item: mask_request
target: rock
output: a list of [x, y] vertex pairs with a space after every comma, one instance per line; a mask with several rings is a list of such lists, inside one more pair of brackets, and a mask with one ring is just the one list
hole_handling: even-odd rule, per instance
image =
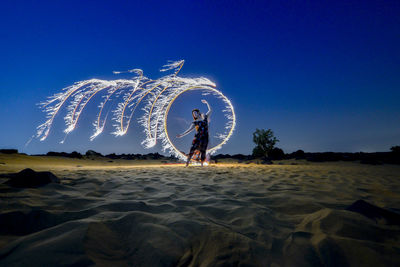
[[4, 184], [7, 184], [14, 187], [23, 188], [30, 188], [43, 186], [50, 183], [60, 183], [60, 182], [59, 178], [54, 175], [53, 173], [49, 172], [35, 172], [34, 170], [27, 168], [17, 173], [5, 175], [5, 177], [11, 178]]
[[373, 205], [363, 200], [358, 200], [348, 207], [346, 209], [350, 211], [356, 212], [376, 221], [384, 219], [385, 220], [387, 224], [398, 225], [400, 225], [400, 214], [395, 213], [390, 211]]

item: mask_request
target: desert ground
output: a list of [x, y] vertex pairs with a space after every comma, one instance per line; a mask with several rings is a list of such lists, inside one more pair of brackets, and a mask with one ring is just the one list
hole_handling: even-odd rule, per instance
[[202, 168], [195, 166], [184, 168], [182, 164], [145, 160], [72, 159], [66, 158], [0, 154], [0, 174], [15, 173], [27, 168], [37, 171], [50, 171], [60, 179], [60, 183], [52, 183], [34, 188], [24, 188], [14, 187], [6, 183], [9, 179], [7, 175], [0, 177], [0, 266], [247, 266], [400, 266], [400, 166], [387, 164], [378, 166], [349, 162], [310, 163], [302, 160], [280, 161], [270, 165], [237, 163], [233, 161], [214, 164]]

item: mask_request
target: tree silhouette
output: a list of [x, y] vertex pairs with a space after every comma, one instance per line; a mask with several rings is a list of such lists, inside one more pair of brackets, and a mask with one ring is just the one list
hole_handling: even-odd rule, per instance
[[253, 141], [256, 145], [256, 146], [253, 150], [253, 156], [256, 157], [268, 157], [268, 156], [274, 148], [275, 144], [280, 141], [274, 136], [273, 130], [269, 129], [266, 130], [262, 129], [256, 129], [256, 130], [253, 134]]

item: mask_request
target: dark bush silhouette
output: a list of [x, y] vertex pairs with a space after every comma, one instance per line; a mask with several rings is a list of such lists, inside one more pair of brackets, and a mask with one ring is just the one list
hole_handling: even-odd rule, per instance
[[400, 155], [400, 146], [395, 146], [391, 147], [391, 152], [395, 154]]
[[14, 154], [18, 153], [18, 150], [16, 149], [0, 149], [0, 153], [7, 154]]
[[97, 152], [93, 150], [89, 150], [84, 154], [88, 157], [100, 157], [104, 156], [102, 154]]
[[324, 152], [320, 153], [307, 153], [306, 158], [308, 161], [315, 162], [321, 162], [334, 161], [338, 161], [342, 160], [342, 156], [341, 153], [327, 152]]
[[285, 154], [283, 150], [279, 148], [274, 148], [270, 151], [269, 155], [269, 159], [270, 158], [274, 160], [281, 160], [285, 158]]
[[46, 154], [48, 156], [68, 157], [69, 158], [78, 158], [80, 159], [84, 157], [79, 153], [75, 151], [71, 152], [73, 153], [59, 152], [53, 152], [51, 151]]
[[294, 152], [293, 151], [292, 155], [294, 158], [299, 159], [304, 159], [305, 157], [305, 152], [302, 150], [298, 150]]

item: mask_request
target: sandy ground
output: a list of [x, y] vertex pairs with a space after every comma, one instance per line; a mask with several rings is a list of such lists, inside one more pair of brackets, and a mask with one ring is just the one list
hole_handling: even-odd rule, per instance
[[389, 222], [383, 218], [369, 218], [360, 213], [346, 210], [354, 201], [363, 200], [392, 212], [400, 214], [400, 166], [388, 165], [375, 166], [346, 162], [324, 163], [310, 163], [303, 161], [289, 162], [285, 161], [272, 165], [240, 164], [219, 164], [206, 167], [193, 167], [185, 168], [181, 165], [166, 165], [158, 161], [84, 160], [42, 157], [0, 155], [0, 173], [15, 172], [29, 167], [37, 171], [50, 170], [61, 179], [61, 184], [51, 184], [38, 188], [16, 189], [3, 184], [7, 179], [0, 179], [0, 266], [199, 266], [400, 266], [400, 222]]

